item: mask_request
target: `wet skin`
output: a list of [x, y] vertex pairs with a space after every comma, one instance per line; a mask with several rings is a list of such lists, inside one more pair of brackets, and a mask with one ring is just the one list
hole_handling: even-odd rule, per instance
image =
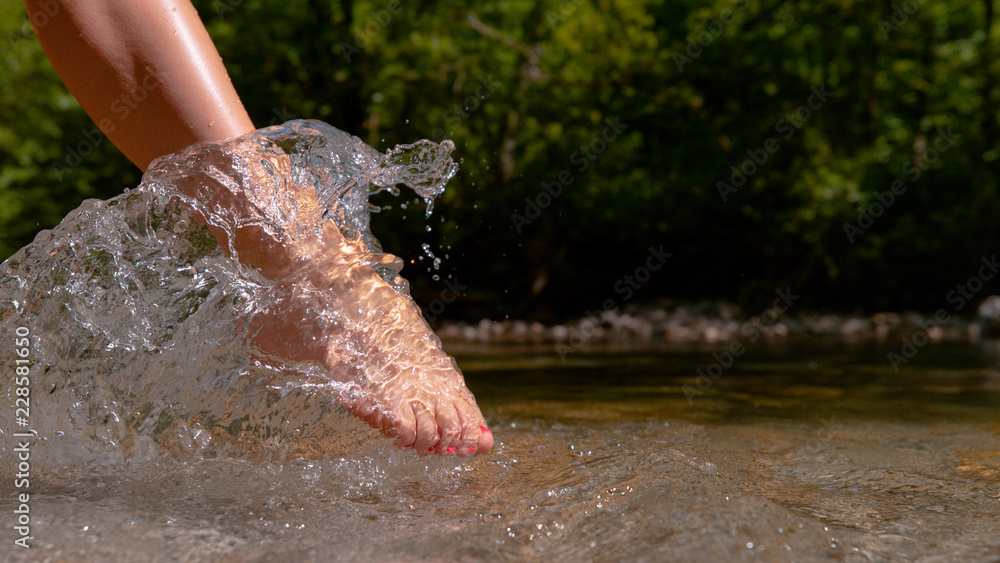
[[[360, 241], [349, 241], [330, 220], [308, 236], [290, 240], [254, 223], [272, 192], [264, 187], [266, 174], [260, 170], [261, 185], [250, 182], [238, 193], [206, 188], [213, 183], [190, 181], [184, 189], [198, 203], [219, 203], [231, 223], [214, 222], [202, 215], [223, 247], [270, 279], [283, 280], [296, 276], [310, 287], [335, 294], [336, 322], [320, 326], [315, 322], [316, 304], [307, 292], [300, 292], [281, 309], [258, 315], [254, 344], [262, 351], [278, 354], [290, 360], [322, 362], [342, 387], [335, 400], [403, 446], [444, 455], [472, 455], [488, 451], [494, 441], [461, 375], [423, 319], [414, 303], [382, 280], [370, 266], [359, 263]], [[233, 139], [254, 130], [216, 50], [190, 2], [180, 0], [25, 0], [29, 15], [44, 50], [63, 81], [107, 137], [144, 171], [157, 156], [170, 154], [192, 144]], [[283, 185], [305, 220], [320, 212], [314, 191]], [[279, 177], [288, 173], [289, 163], [276, 156], [271, 163]], [[192, 181], [203, 171], [192, 169]]]
[[[196, 206], [196, 217], [244, 263], [289, 289], [286, 297], [253, 318], [253, 344], [262, 352], [295, 361], [317, 361], [326, 366], [335, 382], [337, 402], [397, 442], [398, 446], [414, 448], [418, 453], [467, 456], [489, 451], [494, 441], [482, 414], [453, 360], [445, 353], [414, 302], [385, 281], [369, 264], [370, 255], [360, 237], [349, 240], [330, 218], [324, 221], [315, 191], [293, 184], [290, 159], [279, 151], [262, 148], [259, 139], [230, 143], [212, 159], [185, 163], [187, 177], [177, 186], [202, 204]], [[274, 201], [295, 201], [296, 224], [319, 226], [298, 236], [288, 230], [276, 232], [272, 227], [288, 220]], [[235, 178], [235, 185], [256, 186], [256, 191], [235, 193], [209, 178], [209, 172]], [[197, 209], [224, 209], [210, 217], [197, 214]]]

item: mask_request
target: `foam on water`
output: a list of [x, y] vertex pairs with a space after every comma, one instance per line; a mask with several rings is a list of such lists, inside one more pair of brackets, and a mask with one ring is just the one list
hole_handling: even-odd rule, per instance
[[[308, 237], [330, 218], [358, 251], [351, 261], [370, 265], [399, 292], [407, 292], [399, 258], [383, 253], [369, 228], [369, 194], [398, 183], [410, 185], [429, 205], [456, 171], [450, 141], [399, 146], [384, 155], [350, 135], [317, 121], [295, 121], [251, 133], [225, 144], [200, 144], [154, 162], [138, 187], [108, 201], [89, 200], [0, 266], [0, 334], [13, 335], [18, 326], [30, 330], [31, 429], [39, 434], [32, 455], [34, 465], [111, 464], [147, 458], [163, 451], [199, 458], [225, 454], [271, 458], [330, 456], [374, 442], [378, 436], [333, 403], [329, 375], [317, 364], [284, 362], [250, 346], [256, 314], [278, 308], [302, 286], [296, 279], [270, 280], [243, 264], [232, 234], [238, 229], [257, 228], [279, 241], [292, 242]], [[10, 408], [0, 409], [0, 458], [8, 470], [14, 464], [8, 432], [15, 428], [13, 379], [5, 378], [1, 392]], [[335, 314], [321, 307], [337, 296], [324, 296], [312, 313], [318, 331], [338, 321]], [[315, 190], [320, 208], [303, 207], [293, 194], [299, 189]], [[13, 374], [15, 357], [4, 352], [0, 369]], [[225, 231], [229, 249], [221, 249], [213, 232]], [[253, 213], [233, 212], [232, 200], [253, 209]], [[251, 184], [262, 197], [245, 197]]]

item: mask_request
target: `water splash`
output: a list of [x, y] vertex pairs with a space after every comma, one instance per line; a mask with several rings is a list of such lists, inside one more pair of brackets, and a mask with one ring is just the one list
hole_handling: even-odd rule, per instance
[[427, 203], [426, 216], [430, 216], [433, 210], [433, 200], [443, 192], [445, 183], [452, 178], [459, 168], [449, 157], [455, 147], [451, 140], [445, 140], [438, 144], [425, 139], [413, 144], [397, 146], [386, 153], [384, 160], [379, 163], [377, 172], [371, 179], [372, 183], [381, 186], [389, 186], [402, 183], [412, 187]]
[[[18, 326], [30, 331], [30, 426], [37, 434], [33, 463], [61, 464], [84, 462], [97, 465], [144, 458], [162, 451], [204, 458], [233, 453], [269, 458], [314, 457], [353, 451], [378, 439], [378, 435], [331, 402], [330, 395], [314, 391], [331, 380], [317, 364], [287, 362], [257, 354], [248, 343], [258, 312], [279, 306], [300, 288], [294, 278], [271, 280], [238, 259], [254, 250], [236, 247], [233, 234], [240, 229], [258, 229], [279, 241], [296, 241], [314, 234], [330, 219], [361, 250], [351, 259], [371, 266], [400, 293], [408, 291], [399, 259], [383, 252], [370, 230], [368, 196], [399, 183], [408, 184], [431, 205], [457, 169], [449, 156], [453, 144], [422, 141], [380, 153], [356, 138], [318, 121], [292, 121], [221, 144], [199, 144], [154, 162], [138, 187], [108, 201], [89, 200], [0, 265], [0, 335], [13, 335]], [[11, 431], [15, 427], [13, 380], [7, 378], [1, 392], [11, 407], [0, 411], [0, 457], [8, 470], [13, 467]], [[295, 190], [314, 190], [319, 208], [301, 205]], [[336, 315], [316, 310], [317, 326], [337, 322]], [[14, 358], [5, 351], [0, 360], [4, 373], [14, 373]], [[226, 231], [220, 240], [211, 229]]]
[[[422, 243], [421, 247], [426, 257], [432, 261], [432, 267], [434, 271], [439, 271], [441, 266], [442, 261], [440, 257], [437, 257], [431, 249], [430, 243]], [[430, 272], [432, 268], [428, 268], [428, 272]], [[439, 278], [437, 276], [433, 279], [437, 280]]]

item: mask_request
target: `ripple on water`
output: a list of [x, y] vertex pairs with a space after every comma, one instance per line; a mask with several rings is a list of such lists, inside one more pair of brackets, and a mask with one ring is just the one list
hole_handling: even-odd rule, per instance
[[[67, 467], [40, 475], [31, 510], [40, 516], [35, 529], [39, 547], [68, 558], [135, 557], [139, 560], [272, 560], [292, 556], [308, 562], [350, 557], [378, 560], [578, 560], [699, 561], [757, 559], [771, 561], [833, 560], [864, 561], [933, 559], [992, 560], [1000, 553], [994, 526], [1000, 516], [996, 482], [965, 475], [970, 454], [986, 463], [1000, 450], [997, 438], [984, 429], [957, 425], [935, 433], [928, 427], [843, 421], [819, 446], [810, 443], [811, 425], [702, 425], [679, 421], [617, 422], [561, 422], [519, 419], [492, 421], [499, 441], [495, 453], [476, 459], [419, 458], [382, 442], [341, 457], [273, 463], [231, 458], [183, 460], [165, 453], [139, 466], [96, 472], [91, 468]], [[7, 510], [13, 492], [7, 482], [0, 487], [0, 509]]]

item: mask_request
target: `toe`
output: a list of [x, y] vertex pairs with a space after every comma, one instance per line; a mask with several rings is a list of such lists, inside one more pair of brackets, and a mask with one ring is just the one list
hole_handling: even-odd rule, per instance
[[479, 440], [481, 433], [480, 426], [476, 419], [480, 417], [470, 419], [464, 419], [462, 425], [462, 435], [460, 440], [456, 447], [456, 454], [463, 457], [475, 456], [479, 451]]
[[439, 408], [436, 413], [436, 422], [440, 436], [438, 442], [438, 454], [454, 454], [461, 445], [462, 439], [462, 429], [461, 420], [458, 413], [454, 407], [449, 405]]
[[434, 451], [439, 439], [438, 427], [434, 416], [428, 407], [417, 401], [415, 401], [411, 404], [416, 422], [416, 437], [413, 444], [416, 451], [422, 455], [425, 455]]
[[[417, 417], [412, 409], [408, 411], [404, 409], [402, 413], [402, 418], [392, 431], [395, 435], [395, 443], [401, 447], [413, 447], [417, 439]], [[383, 431], [390, 435], [389, 432]]]

